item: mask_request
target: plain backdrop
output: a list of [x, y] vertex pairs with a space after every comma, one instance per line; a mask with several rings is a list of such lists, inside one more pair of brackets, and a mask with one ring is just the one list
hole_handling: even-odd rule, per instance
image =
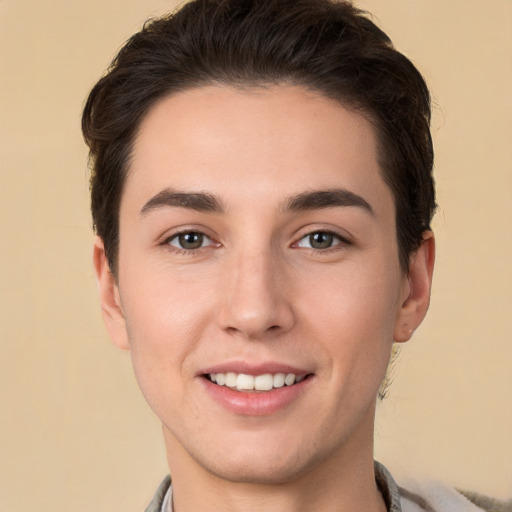
[[[112, 347], [101, 322], [91, 262], [92, 235], [89, 217], [87, 155], [79, 127], [84, 98], [121, 45], [148, 17], [171, 9], [176, 3], [156, 0], [60, 0], [0, 0], [0, 341], [0, 397], [1, 401], [0, 510], [4, 512], [114, 512], [142, 510], [167, 470], [160, 426], [144, 402], [132, 376], [129, 355]], [[505, 0], [359, 0], [356, 4], [371, 11], [399, 48], [419, 66], [432, 90], [435, 106], [432, 129], [435, 143], [439, 208], [434, 225], [439, 247], [431, 309], [426, 321], [402, 351], [388, 399], [378, 408], [375, 456], [400, 476], [432, 476], [455, 485], [506, 498], [512, 496], [512, 234], [512, 99], [512, 1]]]

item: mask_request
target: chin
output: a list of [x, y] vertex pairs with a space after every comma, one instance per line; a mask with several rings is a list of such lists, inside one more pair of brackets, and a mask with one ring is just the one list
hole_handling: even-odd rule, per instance
[[219, 463], [209, 465], [203, 461], [202, 464], [210, 473], [227, 481], [239, 484], [268, 485], [283, 485], [294, 481], [306, 474], [315, 466], [314, 461], [305, 459], [301, 454], [296, 456], [278, 460], [274, 459], [268, 460], [259, 460], [261, 457], [254, 457], [243, 460], [230, 460]]
[[284, 439], [277, 443], [267, 439], [265, 443], [263, 439], [259, 442], [231, 443], [231, 447], [222, 453], [217, 451], [214, 455], [203, 451], [195, 454], [194, 460], [209, 473], [223, 480], [239, 484], [268, 485], [282, 485], [296, 481], [311, 471], [332, 453], [332, 446], [325, 450], [318, 450], [318, 443], [291, 443], [287, 447]]

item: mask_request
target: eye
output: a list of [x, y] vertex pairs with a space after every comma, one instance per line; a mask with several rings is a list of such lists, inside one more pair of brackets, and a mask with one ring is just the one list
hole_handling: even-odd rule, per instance
[[204, 234], [200, 232], [194, 231], [187, 231], [175, 235], [170, 238], [166, 241], [167, 244], [182, 250], [194, 250], [199, 249], [203, 247], [208, 246], [213, 244], [212, 240]]
[[328, 231], [317, 231], [310, 233], [299, 240], [296, 245], [299, 247], [315, 249], [316, 250], [326, 250], [345, 242], [343, 238], [335, 233]]

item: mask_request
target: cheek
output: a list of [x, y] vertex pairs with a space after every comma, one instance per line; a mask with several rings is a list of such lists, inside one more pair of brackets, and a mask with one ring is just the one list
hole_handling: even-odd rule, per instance
[[189, 356], [195, 351], [204, 330], [209, 308], [213, 301], [208, 291], [212, 287], [206, 287], [203, 282], [197, 282], [177, 273], [132, 264], [130, 268], [145, 269], [129, 276], [120, 276], [122, 301], [135, 375], [144, 394], [151, 406], [160, 394], [158, 389], [175, 389], [181, 387]]
[[134, 342], [171, 344], [178, 349], [183, 341], [193, 337], [193, 333], [201, 324], [201, 319], [212, 300], [211, 294], [215, 286], [210, 277], [192, 265], [184, 268], [175, 268], [165, 263], [165, 258], [158, 258], [156, 263], [147, 257], [135, 258], [126, 262], [126, 269], [137, 269], [136, 273], [120, 277], [123, 307]]
[[317, 317], [319, 325], [323, 325], [328, 331], [329, 325], [336, 324], [332, 331], [349, 333], [353, 336], [366, 338], [369, 333], [379, 334], [386, 336], [392, 335], [394, 322], [399, 306], [399, 298], [401, 287], [401, 279], [398, 266], [386, 265], [378, 261], [370, 263], [359, 262], [334, 269], [327, 268], [315, 273], [310, 273], [301, 280], [300, 289], [295, 291], [295, 296], [299, 298], [304, 296], [303, 305], [305, 311], [311, 311], [307, 315]]
[[[386, 370], [393, 339], [394, 325], [399, 303], [399, 272], [393, 268], [389, 268], [378, 264], [373, 267], [364, 266], [365, 270], [371, 267], [373, 271], [360, 271], [354, 266], [310, 281], [295, 295], [307, 297], [301, 306], [310, 328], [316, 333], [315, 338], [331, 358], [334, 374], [354, 377], [354, 382], [369, 382], [369, 375], [375, 375], [375, 381], [371, 385], [378, 385]], [[321, 290], [317, 283], [327, 283]]]
[[[166, 414], [175, 415], [184, 406], [185, 384], [190, 381], [190, 370], [187, 366], [190, 354], [194, 352], [200, 338], [200, 319], [196, 308], [185, 306], [189, 303], [183, 299], [183, 294], [160, 294], [158, 289], [153, 289], [151, 295], [142, 293], [128, 300], [126, 308], [127, 329], [131, 348], [130, 352], [135, 376], [141, 391], [149, 405], [158, 417], [163, 418]], [[177, 303], [182, 304], [178, 308]]]
[[146, 293], [139, 293], [126, 300], [125, 315], [132, 353], [138, 355], [143, 354], [147, 357], [170, 359], [171, 358], [177, 360], [193, 347], [199, 335], [203, 321], [202, 317], [204, 313], [199, 302], [188, 297], [186, 292], [173, 291], [159, 287], [154, 287]]

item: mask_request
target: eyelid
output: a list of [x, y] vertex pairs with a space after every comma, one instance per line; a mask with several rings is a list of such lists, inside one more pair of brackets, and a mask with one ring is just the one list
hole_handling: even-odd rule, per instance
[[[209, 247], [220, 247], [222, 244], [216, 240], [216, 237], [212, 234], [210, 230], [203, 226], [182, 226], [172, 230], [168, 230], [165, 234], [161, 236], [158, 245], [164, 246], [173, 251], [181, 251], [185, 253], [193, 253]], [[180, 247], [177, 245], [172, 245], [170, 242], [180, 236], [188, 233], [195, 233], [200, 234], [209, 241], [209, 243], [196, 249], [188, 249]]]
[[[331, 227], [316, 227], [312, 228], [309, 228], [302, 230], [299, 236], [295, 240], [292, 245], [292, 247], [309, 249], [320, 252], [327, 252], [331, 250], [335, 250], [347, 246], [352, 245], [353, 243], [349, 235], [338, 229]], [[313, 247], [308, 247], [300, 246], [298, 243], [316, 233], [324, 233], [333, 235], [337, 241], [337, 242], [330, 247], [325, 249], [317, 249]]]
[[[171, 236], [167, 238], [166, 243], [171, 246], [181, 250], [188, 250], [192, 251], [196, 250], [213, 245], [213, 241], [210, 237], [203, 233], [198, 231], [182, 231]], [[186, 234], [197, 234], [203, 236], [203, 242], [211, 242], [201, 246], [196, 249], [188, 249], [170, 243], [175, 240], [178, 240], [180, 236]]]

